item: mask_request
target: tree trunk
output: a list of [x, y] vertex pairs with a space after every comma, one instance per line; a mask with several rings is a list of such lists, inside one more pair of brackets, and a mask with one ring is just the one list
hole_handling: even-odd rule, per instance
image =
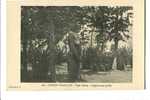
[[68, 55], [68, 65], [69, 79], [71, 82], [79, 81], [80, 79], [80, 60], [81, 50], [80, 45], [75, 43], [75, 39], [74, 35], [70, 34], [68, 37], [68, 39], [70, 51]]
[[114, 58], [112, 68], [113, 70], [117, 70], [117, 64], [118, 66], [117, 61], [117, 54], [118, 44], [118, 40], [115, 40], [115, 46], [114, 51], [115, 55], [114, 53]]
[[104, 50], [104, 41], [101, 46], [101, 52], [105, 51]]
[[118, 40], [115, 40], [115, 52], [117, 52], [118, 46]]
[[27, 40], [24, 40], [23, 42], [23, 46], [22, 59], [23, 68], [21, 72], [21, 79], [22, 81], [26, 81], [26, 80], [28, 76], [26, 75], [28, 75], [27, 72]]
[[49, 59], [49, 63], [51, 76], [51, 81], [54, 82], [56, 81], [56, 75], [55, 62], [55, 40], [54, 35], [55, 31], [54, 27], [55, 28], [53, 20], [51, 18], [50, 23], [50, 27], [48, 27], [49, 29], [48, 28], [49, 32], [49, 41], [48, 39], [49, 43], [48, 41], [49, 55], [50, 55]]
[[91, 32], [91, 41], [90, 45], [92, 48], [93, 44], [93, 32]]
[[51, 57], [50, 62], [50, 66], [51, 78], [52, 82], [55, 82], [56, 80], [56, 75], [55, 62], [55, 49], [51, 49], [51, 54], [50, 55]]

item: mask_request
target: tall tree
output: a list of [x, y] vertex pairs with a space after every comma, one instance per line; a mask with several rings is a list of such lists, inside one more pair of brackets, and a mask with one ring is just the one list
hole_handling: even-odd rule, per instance
[[48, 47], [47, 48], [48, 57], [49, 61], [49, 66], [48, 64], [51, 74], [51, 81], [56, 81], [55, 60], [56, 61], [55, 57], [56, 45], [61, 38], [68, 32], [70, 31], [74, 31], [75, 32], [80, 30], [80, 18], [81, 8], [76, 6], [68, 7], [69, 6], [64, 7], [58, 6], [60, 7], [52, 6], [35, 6], [35, 7], [26, 6], [22, 8], [22, 31], [21, 35], [23, 51], [22, 52], [23, 58], [22, 56], [23, 65], [26, 69], [27, 71], [27, 66], [28, 62], [27, 59], [28, 59], [27, 55], [28, 51], [27, 49], [29, 44], [28, 41], [34, 40], [45, 39], [47, 43], [46, 43]]
[[31, 19], [31, 16], [34, 14], [33, 9], [24, 7], [22, 7], [21, 10], [21, 40], [22, 48], [21, 55], [22, 59], [21, 60], [21, 64], [24, 66], [22, 67], [23, 69], [21, 73], [23, 75], [20, 75], [25, 77], [22, 77], [23, 82], [24, 81], [27, 80], [28, 76], [27, 70], [28, 58], [27, 60], [28, 55], [27, 57], [28, 53], [28, 49], [29, 43], [33, 37], [33, 31], [32, 33], [33, 27]]
[[[127, 6], [120, 7], [116, 6], [118, 7], [114, 7], [110, 8], [112, 9], [111, 13], [110, 30], [109, 39], [112, 40], [114, 40], [115, 45], [114, 50], [116, 55], [117, 54], [118, 44], [120, 40], [124, 41], [126, 37], [127, 39], [130, 38], [130, 35], [128, 34], [129, 30], [129, 26], [132, 26], [132, 22], [131, 19], [133, 15], [134, 14], [130, 11], [134, 8]], [[118, 65], [118, 61], [117, 63], [117, 67], [119, 67]]]
[[96, 18], [97, 20], [95, 24], [96, 24], [96, 27], [98, 31], [96, 32], [100, 33], [96, 36], [97, 44], [100, 45], [101, 45], [101, 51], [102, 53], [104, 49], [104, 45], [105, 43], [108, 39], [108, 35], [109, 27], [110, 17], [111, 7], [105, 6], [101, 6], [103, 7], [98, 7], [97, 16]]
[[[105, 43], [107, 39], [107, 35], [109, 28], [110, 14], [111, 8], [106, 6], [101, 6], [97, 7], [97, 6], [95, 7], [84, 7], [85, 12], [86, 11], [84, 19], [86, 19], [85, 22], [86, 20], [86, 24], [89, 24], [87, 25], [93, 29], [92, 31], [91, 29], [91, 43], [92, 41], [92, 37], [95, 31], [96, 32], [98, 33], [96, 37], [96, 42], [97, 40], [98, 47], [101, 47], [101, 51], [103, 51], [104, 47], [104, 43]], [[92, 42], [91, 44], [93, 44]]]
[[130, 36], [130, 35], [126, 33], [129, 32], [129, 26], [132, 26], [132, 23], [130, 19], [132, 18], [133, 14], [133, 13], [128, 11], [132, 10], [132, 7], [128, 7], [127, 5], [127, 7], [123, 6], [124, 7], [113, 7], [111, 12], [111, 16], [110, 29], [111, 30], [109, 36], [111, 37], [109, 37], [111, 41], [113, 39], [115, 43], [115, 50], [117, 50], [118, 46], [118, 42], [121, 40], [125, 41], [124, 40], [124, 38], [129, 38]]

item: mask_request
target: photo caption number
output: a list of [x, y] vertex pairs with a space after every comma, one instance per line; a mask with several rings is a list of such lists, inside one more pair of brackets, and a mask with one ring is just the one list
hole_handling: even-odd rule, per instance
[[10, 88], [21, 88], [21, 85], [12, 85], [10, 86], [8, 87]]

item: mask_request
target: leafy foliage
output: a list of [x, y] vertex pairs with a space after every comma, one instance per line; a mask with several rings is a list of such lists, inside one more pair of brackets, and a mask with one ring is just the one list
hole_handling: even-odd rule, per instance
[[[80, 39], [81, 43], [80, 45], [85, 46], [89, 40], [85, 33], [91, 34], [91, 46], [92, 44], [92, 38], [93, 34], [98, 33], [96, 36], [97, 48], [101, 47], [102, 52], [103, 51], [105, 42], [109, 40], [115, 40], [115, 49], [117, 50], [118, 45], [118, 41], [123, 40], [126, 38], [130, 38], [130, 35], [127, 34], [129, 30], [129, 26], [131, 26], [132, 22], [131, 17], [132, 19], [133, 13], [129, 11], [132, 10], [132, 7], [124, 6], [120, 7], [116, 6], [117, 7], [99, 6], [86, 6], [82, 7], [76, 6], [22, 6], [21, 9], [21, 63], [22, 71], [21, 76], [22, 81], [27, 81], [26, 77], [30, 77], [28, 73], [28, 68], [30, 64], [32, 67], [33, 74], [31, 78], [35, 79], [37, 81], [41, 81], [46, 76], [45, 80], [52, 81], [56, 81], [56, 74], [55, 65], [63, 62], [67, 62], [67, 57], [64, 57], [63, 52], [55, 45], [62, 40], [65, 35], [71, 31], [75, 34], [80, 33], [81, 37]], [[93, 70], [99, 70], [95, 66], [102, 66], [100, 65], [106, 66], [107, 60], [110, 60], [110, 64], [112, 56], [108, 57], [102, 54], [98, 56], [97, 52], [99, 52], [96, 48], [92, 48], [92, 46], [86, 51], [87, 53], [83, 57], [83, 62], [82, 60], [83, 65], [89, 66], [93, 66]], [[81, 32], [82, 26], [85, 25], [91, 29], [89, 31], [85, 30]], [[47, 78], [49, 73], [51, 74], [51, 78]], [[104, 62], [102, 58], [107, 58]], [[40, 76], [36, 74], [41, 72]], [[101, 63], [105, 62], [105, 64]], [[107, 68], [110, 69], [112, 68]]]

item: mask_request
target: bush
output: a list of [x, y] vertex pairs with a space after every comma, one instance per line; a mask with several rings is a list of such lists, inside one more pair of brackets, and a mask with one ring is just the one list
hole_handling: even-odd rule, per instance
[[92, 47], [88, 48], [85, 52], [83, 56], [82, 54], [82, 68], [85, 69], [91, 69], [92, 66], [95, 66], [95, 63], [97, 58], [96, 49], [94, 48], [90, 48]]
[[95, 66], [97, 66], [99, 71], [107, 71], [112, 69], [113, 57], [110, 53], [109, 55], [107, 54], [102, 54], [98, 55], [98, 56], [96, 64], [98, 64]]
[[88, 48], [85, 54], [84, 56], [83, 54], [82, 61], [82, 68], [85, 69], [90, 69], [94, 71], [107, 71], [112, 69], [113, 58], [112, 54], [104, 53], [99, 54], [96, 52], [100, 52], [95, 48]]

